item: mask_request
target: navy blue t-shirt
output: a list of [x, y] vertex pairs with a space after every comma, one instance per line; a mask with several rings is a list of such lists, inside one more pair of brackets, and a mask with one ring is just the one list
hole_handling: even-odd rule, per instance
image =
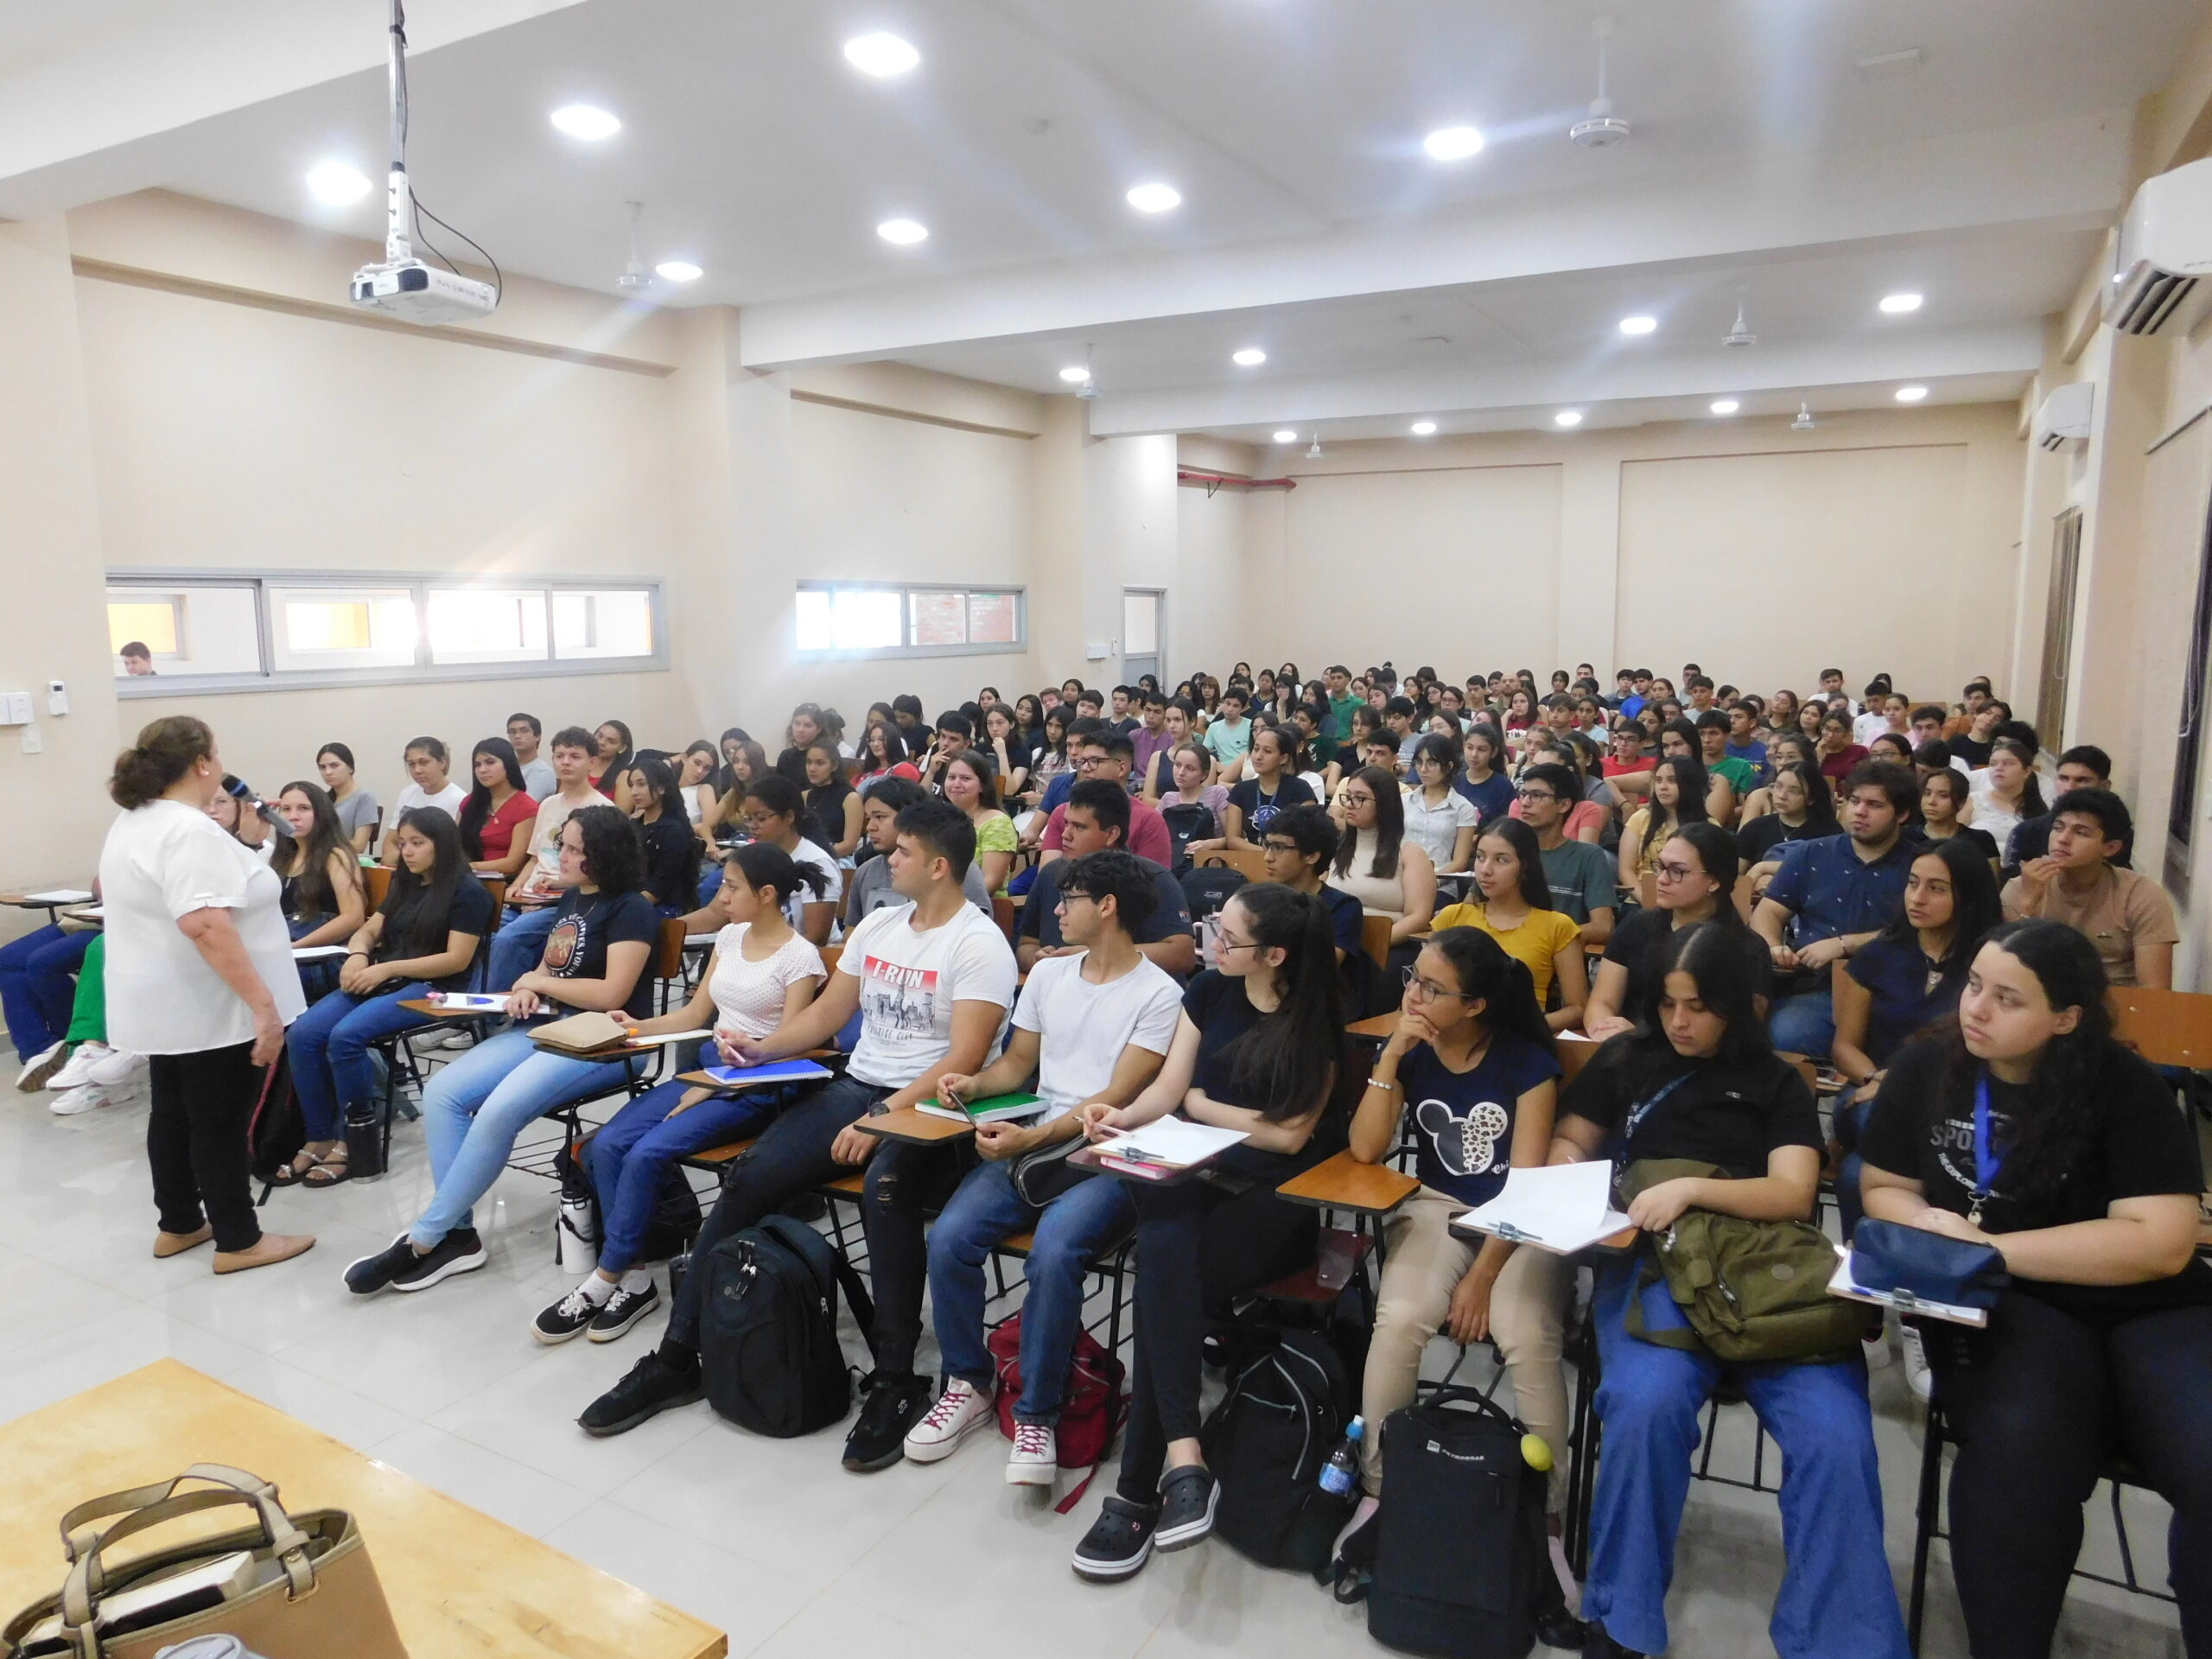
[[1515, 784], [1502, 772], [1494, 769], [1490, 778], [1481, 785], [1475, 784], [1464, 771], [1454, 779], [1452, 787], [1478, 807], [1484, 824], [1508, 815], [1517, 797]]
[[1510, 1033], [1497, 1032], [1479, 1065], [1464, 1074], [1447, 1069], [1427, 1043], [1417, 1044], [1402, 1060], [1397, 1072], [1416, 1147], [1416, 1173], [1423, 1185], [1472, 1205], [1487, 1202], [1503, 1188], [1510, 1163], [1518, 1098], [1530, 1090], [1562, 1074], [1557, 1059], [1534, 1043]]
[[[608, 946], [616, 942], [645, 943], [650, 948], [658, 944], [662, 919], [641, 892], [585, 893], [572, 887], [563, 894], [541, 958], [542, 971], [556, 978], [600, 979], [607, 977]], [[654, 984], [649, 956], [646, 968], [639, 972], [623, 1009], [635, 1019], [651, 1017]]]
[[1881, 937], [1868, 942], [1849, 961], [1847, 970], [1853, 980], [1871, 992], [1872, 1002], [1863, 1052], [1878, 1065], [1885, 1065], [1897, 1049], [1922, 1029], [1957, 1010], [1965, 976], [1963, 970], [1948, 975], [1936, 973], [1916, 942], [1899, 942]]
[[1246, 778], [1230, 789], [1227, 804], [1237, 806], [1243, 815], [1244, 839], [1256, 841], [1262, 837], [1278, 812], [1289, 806], [1318, 804], [1311, 786], [1301, 778], [1287, 774], [1279, 776], [1275, 792], [1263, 796], [1258, 779]]

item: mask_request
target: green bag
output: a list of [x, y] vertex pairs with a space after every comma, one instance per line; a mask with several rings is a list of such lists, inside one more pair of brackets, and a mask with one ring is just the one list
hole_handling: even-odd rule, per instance
[[[1659, 1345], [1707, 1351], [1723, 1362], [1840, 1359], [1852, 1352], [1880, 1319], [1879, 1310], [1826, 1294], [1840, 1258], [1826, 1235], [1807, 1222], [1758, 1222], [1694, 1208], [1686, 1211], [1665, 1233], [1649, 1237], [1637, 1296], [1630, 1303], [1624, 1324], [1631, 1335]], [[1643, 1160], [1625, 1168], [1618, 1183], [1624, 1199], [1670, 1179], [1728, 1178], [1719, 1167], [1688, 1160]], [[1640, 1292], [1662, 1276], [1690, 1328], [1651, 1331], [1643, 1318]]]

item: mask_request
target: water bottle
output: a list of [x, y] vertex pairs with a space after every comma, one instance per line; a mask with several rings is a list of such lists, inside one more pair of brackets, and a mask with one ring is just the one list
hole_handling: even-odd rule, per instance
[[381, 1120], [375, 1103], [355, 1103], [346, 1107], [343, 1122], [343, 1136], [348, 1153], [347, 1165], [353, 1179], [365, 1181], [381, 1178], [385, 1173], [385, 1153]]
[[1364, 1419], [1356, 1414], [1350, 1421], [1344, 1437], [1319, 1471], [1318, 1482], [1322, 1491], [1335, 1497], [1351, 1495], [1357, 1485], [1360, 1458], [1359, 1448], [1364, 1436]]

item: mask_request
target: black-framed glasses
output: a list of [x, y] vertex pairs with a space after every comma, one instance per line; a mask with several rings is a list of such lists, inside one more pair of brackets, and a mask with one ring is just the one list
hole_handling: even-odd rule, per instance
[[1520, 801], [1531, 803], [1554, 801], [1560, 798], [1549, 790], [1522, 788], [1516, 792]]
[[1455, 999], [1465, 1001], [1481, 1000], [1470, 995], [1446, 988], [1420, 976], [1414, 968], [1409, 966], [1401, 970], [1402, 985], [1409, 989], [1417, 988], [1424, 1000]]

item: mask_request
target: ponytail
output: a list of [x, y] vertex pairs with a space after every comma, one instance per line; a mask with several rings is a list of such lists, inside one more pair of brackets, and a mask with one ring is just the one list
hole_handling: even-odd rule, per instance
[[1277, 1008], [1229, 1046], [1234, 1088], [1272, 1122], [1302, 1116], [1331, 1098], [1343, 1050], [1345, 1009], [1329, 907], [1325, 900], [1277, 883], [1262, 882], [1239, 888], [1229, 902], [1243, 906], [1257, 949], [1282, 949], [1286, 954], [1279, 973], [1280, 1000]]
[[777, 893], [779, 906], [785, 903], [803, 887], [819, 900], [826, 891], [827, 879], [817, 866], [799, 863], [780, 848], [765, 842], [753, 842], [733, 851], [725, 861], [725, 868], [734, 868], [750, 888], [772, 887]]

